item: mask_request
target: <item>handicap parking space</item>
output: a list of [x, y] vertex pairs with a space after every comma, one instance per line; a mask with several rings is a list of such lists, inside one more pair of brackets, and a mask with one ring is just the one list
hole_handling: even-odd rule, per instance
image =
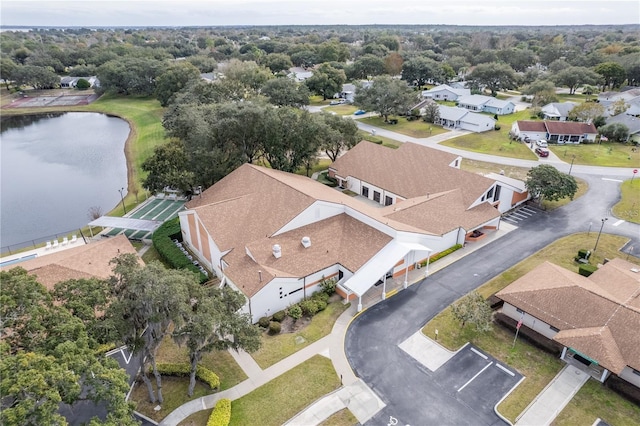
[[523, 205], [511, 211], [506, 213], [502, 216], [502, 220], [506, 221], [509, 223], [516, 224], [529, 218], [541, 212], [541, 210], [535, 207], [527, 205]]

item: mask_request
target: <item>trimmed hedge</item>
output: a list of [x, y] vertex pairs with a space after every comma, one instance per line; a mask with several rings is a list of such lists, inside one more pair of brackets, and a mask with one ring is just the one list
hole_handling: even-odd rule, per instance
[[278, 322], [282, 322], [284, 319], [286, 315], [286, 311], [285, 313], [284, 309], [273, 314], [272, 319], [274, 321]]
[[216, 404], [207, 422], [207, 426], [228, 426], [230, 422], [231, 414], [231, 399], [220, 399]]
[[597, 266], [589, 264], [583, 264], [579, 266], [579, 271], [578, 271], [580, 275], [587, 277], [589, 276], [598, 269]]
[[272, 321], [269, 325], [269, 334], [276, 335], [274, 334], [279, 334], [281, 331], [281, 325], [280, 323], [276, 321]]
[[197, 274], [200, 278], [201, 283], [206, 282], [208, 279], [184, 254], [175, 244], [171, 239], [181, 237], [181, 231], [179, 218], [175, 218], [162, 224], [154, 233], [152, 237], [152, 241], [155, 248], [166, 263], [167, 262], [173, 269], [187, 269]]
[[[156, 366], [160, 374], [172, 376], [190, 376], [190, 368], [189, 364], [183, 363], [156, 363]], [[220, 380], [218, 376], [210, 370], [205, 367], [198, 365], [196, 371], [196, 378], [207, 384], [213, 389], [219, 388], [220, 384]], [[152, 366], [148, 369], [152, 372]]]
[[[434, 255], [429, 258], [429, 262], [430, 264], [454, 252], [463, 247], [461, 244], [457, 244], [445, 250]], [[419, 264], [423, 267], [425, 267], [427, 263], [427, 261], [423, 261]]]
[[265, 328], [269, 327], [269, 325], [270, 321], [268, 317], [261, 317], [258, 322], [258, 324], [261, 328]]

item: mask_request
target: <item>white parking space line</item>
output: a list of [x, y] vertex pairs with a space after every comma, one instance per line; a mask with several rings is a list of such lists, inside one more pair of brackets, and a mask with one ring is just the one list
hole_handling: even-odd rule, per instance
[[503, 366], [498, 363], [496, 363], [496, 367], [500, 369], [508, 374], [513, 377], [515, 377], [515, 373], [512, 372]]
[[459, 388], [457, 392], [460, 392], [476, 378], [484, 371], [488, 368], [493, 364], [493, 361], [492, 361], [483, 368], [475, 375], [460, 388]]
[[622, 180], [607, 178], [602, 178], [603, 181], [621, 182], [623, 182]]
[[486, 360], [487, 358], [488, 360], [488, 357], [475, 349], [475, 348], [471, 347], [473, 348], [470, 348], [470, 350], [481, 357]]
[[614, 226], [618, 226], [626, 221], [623, 220], [619, 220], [612, 225]]

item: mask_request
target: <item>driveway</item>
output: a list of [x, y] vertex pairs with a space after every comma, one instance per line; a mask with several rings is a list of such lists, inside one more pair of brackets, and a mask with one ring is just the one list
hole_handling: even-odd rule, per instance
[[[375, 425], [389, 424], [392, 416], [399, 424], [421, 425], [500, 424], [502, 421], [453, 396], [434, 380], [431, 372], [397, 346], [454, 301], [562, 236], [581, 231], [587, 231], [591, 222], [594, 244], [596, 236], [595, 223], [600, 224], [601, 218], [609, 217], [610, 208], [619, 198], [619, 182], [603, 176], [581, 175], [591, 185], [588, 193], [570, 204], [551, 212], [540, 212], [518, 223], [519, 228], [456, 262], [392, 297], [366, 310], [353, 321], [346, 334], [345, 353], [356, 375], [361, 378], [374, 390], [387, 406], [366, 424]], [[627, 236], [633, 241], [630, 245], [640, 245], [640, 226], [626, 222], [613, 226], [610, 219], [602, 232]]]

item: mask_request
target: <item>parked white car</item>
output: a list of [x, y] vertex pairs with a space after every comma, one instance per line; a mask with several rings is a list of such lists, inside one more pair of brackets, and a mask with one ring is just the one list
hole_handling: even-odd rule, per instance
[[548, 146], [547, 141], [543, 139], [539, 140], [537, 140], [536, 143], [537, 146], [543, 148], [547, 148]]

